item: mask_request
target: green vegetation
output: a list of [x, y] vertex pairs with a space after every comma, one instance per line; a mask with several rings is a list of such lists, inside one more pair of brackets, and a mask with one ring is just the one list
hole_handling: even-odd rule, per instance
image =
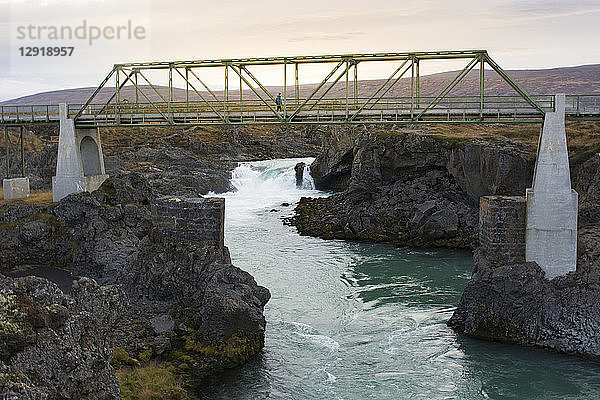
[[163, 400], [167, 399], [174, 400], [188, 400], [189, 397], [187, 393], [182, 387], [169, 367], [156, 363], [149, 363], [148, 365], [138, 368], [122, 368], [116, 373], [120, 383], [121, 397], [125, 400]]
[[0, 294], [0, 335], [16, 335], [24, 329], [24, 319], [25, 315], [18, 307], [16, 301], [16, 297], [10, 290], [5, 294]]
[[119, 368], [127, 366], [134, 367], [141, 367], [140, 362], [136, 359], [131, 357], [127, 352], [127, 351], [117, 346], [113, 351], [113, 357], [111, 363], [115, 368]]
[[5, 289], [0, 294], [0, 358], [6, 360], [10, 358], [14, 353], [35, 342], [35, 333], [32, 327], [27, 321], [27, 312], [24, 310], [17, 297], [10, 289]]

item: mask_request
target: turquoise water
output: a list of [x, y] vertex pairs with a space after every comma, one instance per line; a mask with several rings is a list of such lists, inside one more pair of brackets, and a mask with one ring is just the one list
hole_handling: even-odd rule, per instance
[[[443, 250], [430, 251], [339, 241], [328, 241], [298, 235], [294, 228], [282, 225], [281, 217], [292, 215], [293, 205], [301, 196], [322, 196], [326, 194], [311, 189], [312, 183], [308, 177], [300, 188], [295, 187], [293, 167], [299, 160], [274, 160], [241, 165], [234, 173], [232, 182], [238, 191], [226, 194], [226, 242], [230, 249], [234, 264], [251, 273], [259, 283], [271, 289], [272, 298], [265, 308], [267, 327], [265, 349], [258, 358], [241, 368], [230, 371], [209, 382], [204, 397], [213, 399], [600, 399], [600, 365], [574, 357], [560, 355], [540, 350], [474, 340], [457, 334], [445, 324], [459, 300], [472, 268], [471, 254], [467, 252]], [[281, 206], [286, 201], [292, 206]]]

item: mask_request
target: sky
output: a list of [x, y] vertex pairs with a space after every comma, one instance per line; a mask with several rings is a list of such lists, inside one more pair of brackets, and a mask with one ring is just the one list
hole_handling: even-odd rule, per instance
[[[600, 63], [600, 0], [525, 1], [503, 0], [440, 1], [436, 0], [379, 0], [375, 2], [351, 0], [250, 0], [184, 0], [180, 1], [126, 0], [0, 0], [0, 101], [44, 91], [98, 85], [117, 62], [202, 59], [247, 57], [475, 49], [486, 49], [492, 58], [505, 69], [528, 69]], [[72, 56], [25, 56], [26, 47], [73, 47]], [[260, 77], [267, 84], [281, 84], [281, 73], [266, 69]], [[386, 78], [383, 68], [361, 71], [361, 79]], [[459, 68], [459, 64], [441, 63], [429, 67], [424, 74]], [[136, 38], [123, 29], [121, 39], [113, 37], [118, 27], [129, 25], [144, 34]], [[74, 30], [85, 22], [86, 39], [67, 38], [68, 29]], [[301, 83], [318, 82], [323, 73], [315, 70], [302, 75]], [[90, 42], [91, 26], [111, 38], [101, 37]], [[47, 37], [52, 27], [64, 31], [64, 37]], [[217, 90], [221, 82], [217, 76], [205, 79]], [[37, 37], [41, 26], [41, 38]]]

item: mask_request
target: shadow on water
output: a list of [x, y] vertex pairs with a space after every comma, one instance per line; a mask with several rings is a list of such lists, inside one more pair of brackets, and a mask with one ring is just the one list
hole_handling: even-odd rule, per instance
[[197, 396], [202, 400], [211, 400], [217, 398], [235, 398], [240, 395], [238, 386], [242, 386], [257, 399], [268, 398], [270, 393], [272, 392], [270, 383], [271, 379], [265, 349], [258, 356], [251, 360], [243, 366], [226, 370], [221, 373], [208, 377], [198, 382], [192, 389]]

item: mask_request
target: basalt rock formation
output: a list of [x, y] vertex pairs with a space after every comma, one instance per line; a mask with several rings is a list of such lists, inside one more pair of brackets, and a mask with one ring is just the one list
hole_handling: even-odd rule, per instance
[[120, 399], [119, 384], [110, 365], [114, 338], [113, 329], [127, 305], [124, 293], [116, 286], [99, 286], [93, 279], [82, 278], [76, 281], [69, 295], [64, 294], [55, 284], [45, 279], [36, 277], [11, 278], [0, 275], [0, 395], [4, 399], [35, 400], [40, 399], [70, 399], [105, 400]]
[[[18, 273], [22, 275], [51, 267], [71, 274], [77, 279], [91, 280], [96, 292], [120, 291], [122, 298], [118, 304], [129, 304], [124, 308], [99, 297], [90, 306], [80, 294], [81, 287], [67, 285], [66, 293], [61, 293], [53, 284], [42, 278], [16, 278], [7, 286], [11, 292], [3, 296], [14, 296], [20, 308], [20, 296], [31, 296], [41, 290], [53, 292], [52, 299], [34, 299], [45, 309], [55, 304], [64, 305], [62, 321], [54, 332], [59, 344], [63, 341], [73, 346], [73, 352], [85, 353], [94, 368], [104, 372], [96, 380], [108, 376], [105, 385], [115, 385], [114, 373], [109, 363], [115, 347], [117, 362], [142, 362], [154, 359], [167, 362], [180, 374], [201, 377], [222, 369], [240, 365], [258, 353], [264, 344], [265, 321], [262, 309], [271, 296], [266, 288], [257, 285], [252, 276], [232, 265], [228, 250], [221, 242], [194, 240], [193, 235], [187, 236], [188, 224], [165, 227], [155, 209], [158, 201], [147, 181], [140, 174], [130, 173], [109, 178], [97, 192], [70, 195], [57, 204], [41, 207], [16, 202], [0, 209], [0, 273], [7, 275]], [[10, 347], [10, 357], [1, 356], [1, 365], [19, 376], [14, 387], [38, 386], [38, 375], [46, 369], [57, 369], [57, 374], [68, 373], [65, 369], [77, 366], [59, 364], [55, 347], [36, 350], [46, 331], [34, 324], [32, 329], [23, 327], [26, 336], [14, 338], [20, 345]], [[103, 318], [98, 323], [91, 317], [81, 327], [70, 325], [68, 321], [84, 311]], [[15, 360], [22, 360], [35, 351], [41, 361], [35, 369], [22, 368]], [[90, 398], [113, 398], [114, 387], [105, 393], [87, 382]], [[193, 206], [194, 200], [172, 198], [173, 203]], [[22, 279], [31, 283], [29, 292], [20, 290]], [[202, 221], [201, 210], [181, 210], [182, 216], [196, 212]], [[27, 311], [16, 311], [24, 321], [29, 321]], [[87, 354], [88, 348], [97, 349], [100, 345], [103, 351]], [[60, 376], [47, 383], [49, 387], [59, 383]], [[70, 384], [84, 390], [79, 381]], [[49, 313], [48, 322], [54, 324], [53, 316]], [[82, 377], [88, 372], [83, 368]]]
[[390, 134], [351, 130], [332, 131], [326, 138], [326, 147], [310, 168], [317, 188], [342, 191], [327, 198], [302, 198], [290, 223], [296, 226], [300, 233], [325, 238], [337, 238], [370, 241], [388, 241], [399, 245], [474, 248], [477, 240], [478, 204], [479, 196], [494, 194], [513, 195], [522, 194], [530, 184], [533, 171], [535, 150], [526, 144], [504, 140], [463, 139], [407, 133]]
[[545, 279], [543, 270], [535, 263], [520, 263], [497, 265], [484, 257], [479, 250], [475, 251], [473, 276], [467, 284], [458, 306], [448, 324], [461, 332], [471, 336], [483, 339], [545, 348], [564, 353], [575, 354], [600, 359], [600, 274], [600, 225], [582, 228], [579, 233], [578, 260], [577, 270], [551, 280]]

